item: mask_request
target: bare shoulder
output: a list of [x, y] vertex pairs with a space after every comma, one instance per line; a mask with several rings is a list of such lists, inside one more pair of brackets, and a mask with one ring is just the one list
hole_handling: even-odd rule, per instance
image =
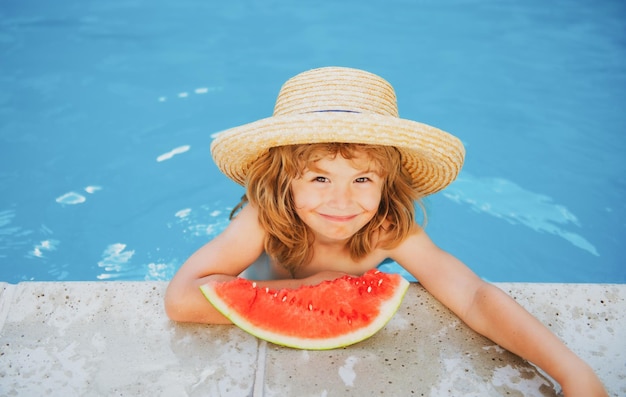
[[430, 238], [425, 231], [417, 226], [413, 232], [400, 244], [393, 249], [390, 256], [417, 279], [433, 296], [457, 313], [466, 304], [466, 300], [484, 283], [476, 274], [456, 257], [437, 246]]
[[265, 235], [265, 231], [261, 226], [258, 219], [258, 210], [253, 205], [249, 204], [241, 209], [231, 221], [223, 233], [218, 236], [218, 238], [232, 239], [253, 242], [263, 241]]
[[434, 244], [423, 228], [416, 224], [415, 224], [407, 237], [392, 249], [389, 251], [394, 260], [399, 261], [403, 258], [410, 258], [421, 259], [425, 256], [433, 255], [440, 252], [439, 248]]
[[453, 255], [440, 248], [431, 240], [426, 231], [416, 224], [410, 235], [390, 252], [391, 257], [421, 282], [426, 285], [436, 283], [445, 283], [446, 281], [465, 279], [474, 281], [476, 278], [475, 274], [464, 264]]
[[256, 209], [248, 204], [233, 218], [224, 231], [196, 251], [185, 263], [179, 272], [191, 271], [195, 277], [216, 273], [237, 275], [258, 258], [263, 251], [263, 247], [265, 234], [258, 221]]

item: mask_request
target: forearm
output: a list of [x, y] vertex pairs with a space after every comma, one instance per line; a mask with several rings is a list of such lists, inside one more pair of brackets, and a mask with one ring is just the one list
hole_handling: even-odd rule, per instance
[[[216, 274], [192, 280], [185, 280], [180, 277], [172, 279], [169, 284], [166, 291], [164, 300], [166, 313], [171, 320], [179, 322], [187, 322], [213, 324], [227, 324], [232, 323], [218, 311], [213, 306], [204, 296], [200, 290], [200, 286], [216, 278]], [[218, 275], [222, 281], [235, 278], [232, 276]]]
[[[504, 348], [537, 365], [562, 385], [566, 397], [578, 393], [589, 396], [596, 395], [603, 397], [606, 393], [597, 377], [586, 363], [572, 352], [559, 338], [540, 322], [501, 290], [492, 285], [486, 283], [477, 290], [473, 302], [468, 312], [461, 316], [468, 325]], [[596, 394], [589, 394], [593, 390]]]
[[[200, 289], [201, 286], [212, 281], [222, 282], [234, 279], [236, 277], [220, 274], [215, 274], [196, 279], [190, 279], [174, 278], [170, 283], [166, 291], [165, 298], [165, 307], [168, 317], [174, 321], [213, 324], [230, 324], [230, 320], [225, 317], [211, 305], [209, 301], [205, 298]], [[266, 287], [271, 289], [292, 288], [297, 288], [303, 285], [311, 285], [320, 282], [314, 277], [302, 279], [285, 279], [254, 281], [260, 287]]]

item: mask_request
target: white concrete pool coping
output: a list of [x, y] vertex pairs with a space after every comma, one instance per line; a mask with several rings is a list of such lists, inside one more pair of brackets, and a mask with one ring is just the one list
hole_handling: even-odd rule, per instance
[[[417, 284], [412, 284], [399, 311], [383, 330], [368, 340], [346, 348], [327, 351], [307, 351], [285, 348], [261, 341], [232, 326], [171, 323], [161, 305], [166, 282], [26, 282], [15, 285], [0, 282], [0, 396], [341, 396], [345, 395], [364, 396], [382, 395], [407, 396], [552, 396], [560, 394], [552, 381], [531, 365], [470, 330]], [[626, 396], [626, 284], [552, 284], [496, 283], [548, 326], [595, 369], [612, 396]]]

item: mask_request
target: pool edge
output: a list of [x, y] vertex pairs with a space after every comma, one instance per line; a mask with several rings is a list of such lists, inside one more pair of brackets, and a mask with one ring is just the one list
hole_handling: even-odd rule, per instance
[[[523, 391], [525, 395], [542, 395], [551, 388], [549, 380], [533, 367], [474, 333], [435, 300], [418, 284], [412, 283], [401, 309], [384, 330], [369, 340], [348, 348], [324, 353], [286, 349], [269, 344], [261, 350], [258, 340], [232, 326], [214, 326], [172, 323], [165, 315], [161, 303], [167, 282], [28, 282], [3, 285], [0, 308], [0, 343], [3, 359], [9, 365], [0, 376], [0, 392], [22, 394], [43, 393], [53, 389], [73, 394], [149, 393], [178, 394], [201, 390], [229, 395], [265, 395], [362, 393], [379, 387], [390, 393], [410, 390], [432, 393], [452, 387], [456, 396], [470, 395], [491, 390], [498, 392]], [[626, 395], [626, 284], [493, 283], [513, 297], [551, 329], [596, 370], [611, 395]], [[318, 374], [319, 382], [303, 375], [301, 365], [307, 365], [312, 374]], [[257, 366], [262, 361], [265, 366], [263, 385], [259, 385]], [[464, 379], [463, 384], [452, 382], [460, 374]], [[265, 354], [265, 359], [260, 361], [257, 354]]]

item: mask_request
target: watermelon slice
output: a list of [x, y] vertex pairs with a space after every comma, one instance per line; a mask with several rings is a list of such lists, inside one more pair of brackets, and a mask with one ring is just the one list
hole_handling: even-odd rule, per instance
[[305, 286], [295, 289], [273, 289], [258, 287], [255, 282], [241, 278], [225, 282], [210, 282], [200, 287], [203, 293], [213, 306], [240, 328], [257, 337], [276, 344], [295, 348], [315, 350], [333, 349], [350, 345], [368, 338], [384, 327], [398, 309], [410, 283], [398, 274], [387, 274], [374, 269], [359, 277], [346, 276], [330, 281], [326, 281], [314, 286]]

